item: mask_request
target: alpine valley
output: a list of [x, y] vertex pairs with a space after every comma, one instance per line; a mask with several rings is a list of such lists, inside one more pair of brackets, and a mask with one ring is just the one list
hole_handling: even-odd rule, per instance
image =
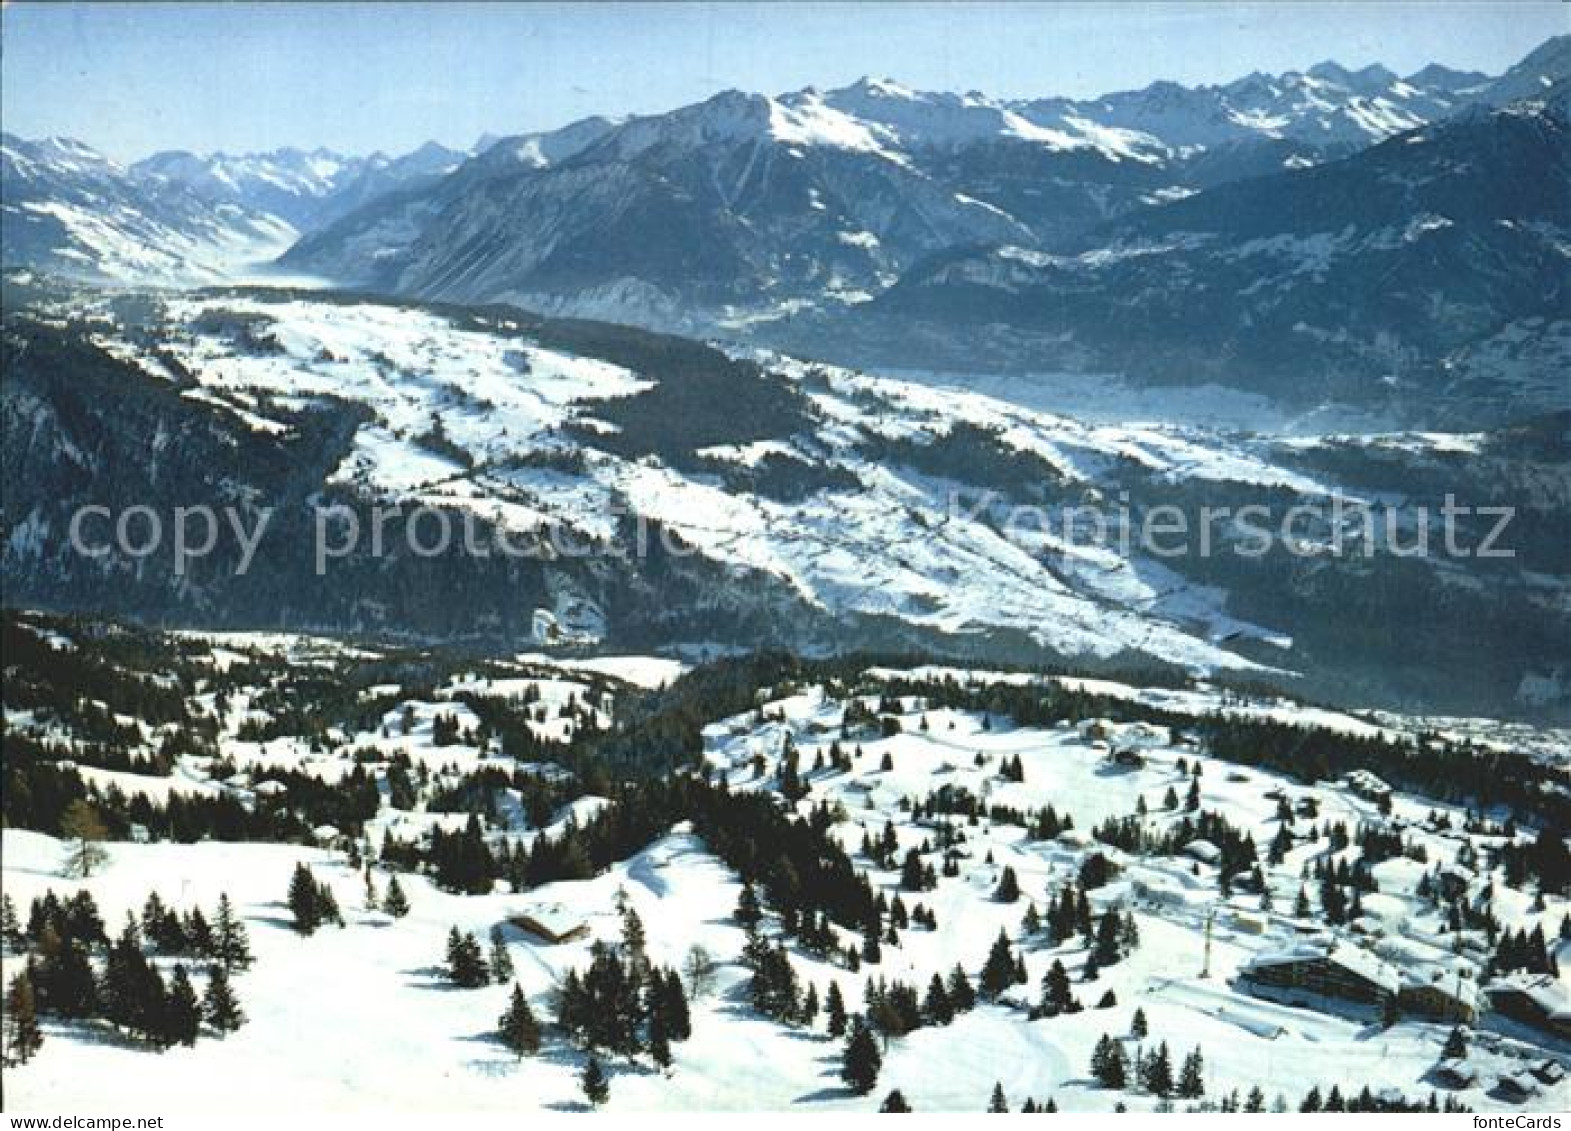
[[[216, 1110], [247, 1075], [283, 1084], [246, 1102], [274, 1109], [1498, 1111], [1571, 1105], [1571, 849], [1571, 36], [1558, 36], [1500, 74], [1322, 65], [1189, 88], [1169, 81], [1089, 99], [917, 91], [885, 79], [770, 96], [730, 90], [676, 110], [399, 154], [162, 152], [122, 164], [73, 139], [4, 137], [0, 173], [0, 569], [3, 573], [5, 1100]], [[1203, 516], [1182, 548], [1083, 533], [1090, 514], [1143, 524], [1161, 513]], [[220, 514], [201, 553], [169, 537], [196, 507]], [[432, 515], [464, 532], [428, 550]], [[1248, 512], [1283, 522], [1264, 540]]]

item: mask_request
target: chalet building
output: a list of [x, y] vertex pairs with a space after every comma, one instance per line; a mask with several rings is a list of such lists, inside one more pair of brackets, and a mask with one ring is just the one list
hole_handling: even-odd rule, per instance
[[1136, 747], [1129, 746], [1118, 746], [1112, 750], [1109, 760], [1112, 765], [1119, 768], [1132, 770], [1141, 768], [1145, 766], [1145, 758]]
[[1563, 1082], [1567, 1076], [1565, 1067], [1560, 1061], [1552, 1059], [1545, 1059], [1530, 1070], [1535, 1078], [1545, 1085], [1554, 1086]]
[[1378, 1007], [1399, 994], [1400, 978], [1393, 968], [1366, 951], [1346, 945], [1325, 946], [1306, 943], [1256, 956], [1240, 969], [1239, 978], [1243, 987], [1262, 996], [1277, 998], [1296, 1005], [1312, 1005], [1316, 997]]
[[1093, 719], [1082, 724], [1080, 728], [1081, 737], [1089, 741], [1109, 741], [1114, 735], [1115, 729], [1111, 721], [1104, 719]]
[[1524, 1103], [1538, 1096], [1541, 1090], [1532, 1076], [1526, 1072], [1500, 1076], [1493, 1094], [1508, 1102]]
[[1475, 983], [1438, 970], [1428, 972], [1404, 972], [1398, 996], [1398, 1004], [1402, 1012], [1436, 1020], [1470, 1024], [1475, 1022], [1480, 1011], [1478, 997]]
[[1267, 920], [1260, 916], [1240, 911], [1233, 910], [1230, 917], [1231, 924], [1235, 930], [1252, 935], [1263, 935], [1267, 928]]
[[1434, 1079], [1440, 1086], [1454, 1090], [1460, 1090], [1470, 1088], [1476, 1085], [1478, 1077], [1477, 1070], [1464, 1059], [1442, 1059], [1436, 1066], [1433, 1072]]
[[1388, 801], [1393, 793], [1391, 787], [1379, 777], [1365, 770], [1356, 770], [1347, 774], [1343, 779], [1343, 784], [1356, 795], [1378, 803]]
[[536, 907], [508, 916], [508, 922], [548, 944], [558, 945], [584, 938], [590, 933], [588, 924], [581, 917], [564, 906], [555, 904]]
[[1524, 976], [1517, 975], [1497, 979], [1485, 989], [1494, 1010], [1506, 1017], [1571, 1040], [1571, 991], [1553, 975]]

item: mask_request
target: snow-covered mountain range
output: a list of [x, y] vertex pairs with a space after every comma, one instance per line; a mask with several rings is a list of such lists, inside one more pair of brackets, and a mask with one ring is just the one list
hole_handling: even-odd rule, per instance
[[397, 158], [378, 152], [366, 157], [348, 156], [320, 148], [309, 153], [287, 147], [268, 153], [230, 155], [223, 153], [199, 155], [184, 151], [163, 151], [130, 166], [131, 175], [145, 180], [183, 185], [207, 199], [226, 201], [277, 215], [304, 233], [390, 191], [433, 182], [456, 169], [470, 154], [431, 142]]
[[151, 183], [86, 146], [63, 138], [30, 143], [6, 134], [0, 140], [0, 231], [6, 265], [23, 265], [73, 278], [113, 282], [136, 281], [166, 285], [216, 282], [251, 264], [269, 261], [296, 240], [297, 230], [279, 216], [232, 201], [217, 201], [175, 182]]
[[199, 155], [183, 151], [164, 151], [125, 166], [72, 139], [50, 138], [35, 142], [5, 135], [0, 173], [7, 265], [30, 267], [97, 282], [173, 285], [214, 282], [267, 265], [306, 232], [392, 192], [429, 185], [456, 169], [469, 155], [432, 143], [394, 159], [380, 153], [355, 158], [320, 149], [308, 153], [287, 148], [268, 153]]
[[[1215, 381], [1280, 397], [1331, 397], [1427, 423], [1466, 411], [1505, 421], [1566, 406], [1563, 386], [1549, 373], [1566, 353], [1563, 278], [1567, 176], [1564, 86], [1571, 71], [1571, 37], [1557, 37], [1497, 78], [1431, 66], [1402, 78], [1376, 65], [1352, 72], [1333, 63], [1190, 89], [1168, 82], [1088, 100], [1022, 99], [914, 91], [886, 79], [774, 97], [731, 91], [669, 113], [614, 121], [594, 117], [550, 132], [486, 140], [465, 154], [432, 143], [397, 159], [284, 149], [260, 155], [161, 153], [122, 169], [74, 142], [5, 142], [6, 264], [119, 282], [211, 281], [229, 265], [280, 253], [283, 270], [364, 289], [458, 302], [491, 302], [768, 344], [843, 361], [1034, 371], [1118, 372], [1148, 383]], [[1521, 137], [1536, 116], [1534, 149]]]

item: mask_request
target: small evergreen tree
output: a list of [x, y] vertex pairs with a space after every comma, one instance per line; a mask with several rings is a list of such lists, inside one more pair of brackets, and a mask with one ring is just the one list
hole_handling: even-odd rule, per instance
[[178, 963], [174, 969], [164, 1013], [165, 1026], [164, 1035], [169, 1044], [177, 1043], [189, 1046], [195, 1045], [202, 1019], [200, 1003], [185, 966]]
[[1101, 1087], [1109, 1089], [1122, 1089], [1127, 1085], [1128, 1070], [1127, 1059], [1121, 1045], [1107, 1034], [1103, 1034], [1096, 1043], [1091, 1060], [1091, 1074]]
[[1465, 1059], [1468, 1055], [1468, 1047], [1466, 1035], [1461, 1026], [1455, 1026], [1449, 1034], [1442, 1051], [1442, 1057], [1448, 1059]]
[[1203, 1059], [1200, 1048], [1198, 1046], [1186, 1056], [1181, 1070], [1178, 1085], [1178, 1094], [1181, 1098], [1194, 1099], [1202, 1097], [1205, 1093], [1203, 1074], [1204, 1070]]
[[1042, 979], [1041, 1009], [1044, 1014], [1050, 1017], [1074, 1010], [1075, 1002], [1071, 989], [1071, 985], [1067, 971], [1060, 960], [1056, 959]]
[[539, 1025], [520, 986], [515, 981], [509, 1003], [499, 1021], [499, 1033], [503, 1043], [521, 1059], [527, 1055], [533, 1055], [539, 1050], [541, 1043], [541, 1034]]
[[826, 1029], [829, 1036], [837, 1038], [845, 1034], [847, 1023], [847, 1016], [844, 1001], [838, 983], [831, 981], [825, 999]]
[[308, 867], [303, 863], [299, 863], [292, 874], [287, 896], [287, 903], [293, 916], [296, 931], [307, 936], [312, 935], [322, 922], [322, 909], [320, 905], [320, 889]]
[[6, 949], [18, 953], [25, 949], [25, 942], [17, 912], [9, 894], [0, 894], [0, 945]]
[[976, 1006], [976, 993], [962, 967], [957, 963], [952, 970], [947, 985], [947, 994], [956, 1014], [968, 1012]]
[[881, 1113], [911, 1113], [912, 1109], [899, 1089], [893, 1089], [886, 1096], [879, 1109]]
[[486, 985], [490, 980], [489, 971], [479, 942], [471, 932], [460, 933], [454, 926], [450, 931], [447, 946], [447, 973], [454, 984], [463, 988], [474, 988]]
[[39, 1051], [43, 1042], [43, 1035], [38, 1022], [36, 996], [30, 966], [14, 975], [6, 994], [3, 1032], [4, 1042], [0, 1055], [0, 1062], [8, 1066], [24, 1065]]
[[995, 1085], [992, 1091], [988, 1108], [988, 1113], [1009, 1113], [1009, 1108], [1000, 1081], [995, 1081]]
[[849, 1036], [842, 1057], [841, 1078], [856, 1094], [865, 1095], [872, 1091], [882, 1066], [882, 1056], [873, 1033], [861, 1018], [852, 1018], [849, 1024]]
[[598, 1108], [608, 1101], [610, 1093], [609, 1080], [597, 1056], [591, 1053], [579, 1077], [580, 1087], [587, 1101], [592, 1108]]
[[490, 934], [491, 947], [490, 958], [490, 973], [492, 980], [501, 983], [512, 979], [514, 972], [513, 965], [500, 924], [492, 926]]
[[239, 1005], [230, 982], [228, 973], [223, 965], [216, 964], [209, 968], [208, 982], [203, 1003], [203, 1012], [209, 1024], [220, 1033], [232, 1032], [244, 1024], [245, 1016]]
[[751, 882], [745, 882], [741, 891], [735, 913], [736, 920], [746, 930], [755, 929], [762, 920], [762, 909], [756, 892]]
[[942, 980], [935, 972], [930, 981], [922, 1007], [923, 1016], [927, 1024], [941, 1026], [950, 1024], [954, 1020], [955, 1010]]
[[220, 895], [215, 921], [212, 928], [212, 955], [227, 973], [244, 970], [252, 964], [253, 959], [246, 928], [235, 912], [228, 894]]
[[996, 998], [1015, 983], [1015, 962], [1007, 936], [1001, 929], [991, 948], [981, 973], [979, 986], [982, 996], [991, 999]]
[[1170, 1096], [1174, 1089], [1173, 1071], [1170, 1052], [1165, 1040], [1158, 1047], [1155, 1053], [1147, 1059], [1143, 1083], [1148, 1091], [1157, 1096], [1163, 1098]]
[[410, 909], [409, 903], [405, 892], [395, 873], [390, 879], [382, 899], [382, 910], [387, 914], [395, 918], [401, 918], [407, 915]]

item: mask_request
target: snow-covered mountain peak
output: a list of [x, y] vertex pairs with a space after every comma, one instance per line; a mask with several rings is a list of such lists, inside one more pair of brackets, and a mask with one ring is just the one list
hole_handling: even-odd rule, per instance
[[1398, 79], [1396, 74], [1380, 64], [1374, 64], [1355, 70], [1351, 70], [1332, 60], [1326, 60], [1308, 68], [1306, 74], [1313, 78], [1339, 86], [1350, 91], [1366, 94], [1384, 90]]

